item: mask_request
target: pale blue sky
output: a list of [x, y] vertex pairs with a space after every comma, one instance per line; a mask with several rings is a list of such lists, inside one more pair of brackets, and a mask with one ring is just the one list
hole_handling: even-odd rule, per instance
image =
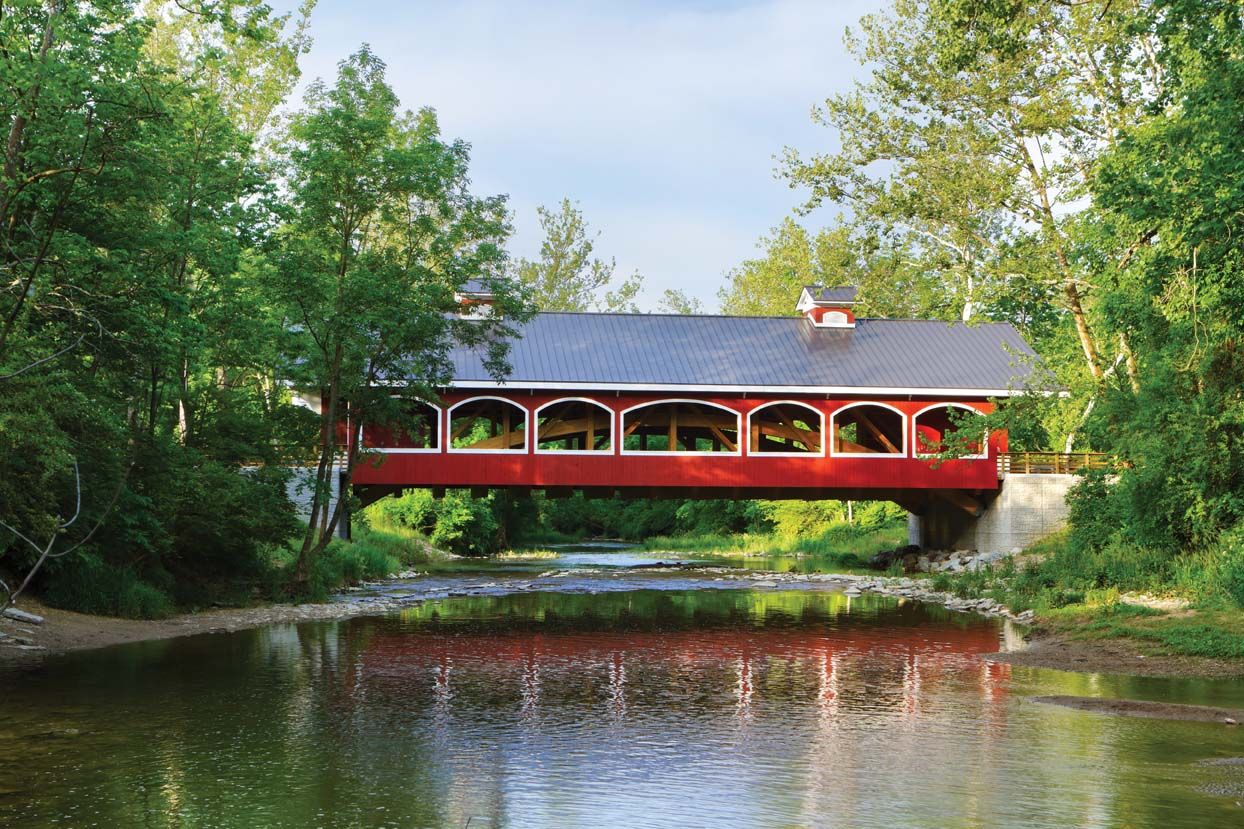
[[[578, 201], [591, 225], [600, 232], [597, 253], [616, 258], [620, 275], [638, 269], [646, 278], [644, 305], [650, 308], [665, 288], [681, 288], [713, 307], [726, 270], [754, 253], [756, 240], [798, 204], [801, 195], [775, 176], [776, 157], [787, 144], [807, 151], [833, 147], [834, 135], [810, 121], [810, 108], [833, 92], [845, 90], [861, 72], [842, 45], [844, 29], [881, 5], [880, 0], [756, 0], [752, 2], [566, 2], [522, 3], [487, 0], [460, 2], [352, 2], [321, 0], [313, 15], [314, 48], [303, 64], [304, 78], [333, 77], [336, 63], [366, 41], [388, 65], [390, 81], [406, 107], [434, 106], [446, 136], [470, 141], [475, 192], [508, 194], [516, 228], [510, 249], [517, 255], [534, 255], [541, 240], [534, 207], [569, 197]], [[810, 226], [831, 222], [836, 211], [826, 207], [809, 219]]]

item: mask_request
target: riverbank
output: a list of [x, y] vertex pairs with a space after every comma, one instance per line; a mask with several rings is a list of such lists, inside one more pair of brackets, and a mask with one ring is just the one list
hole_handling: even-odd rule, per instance
[[[1007, 619], [1021, 625], [1025, 648], [987, 655], [989, 661], [1067, 671], [1151, 676], [1220, 678], [1244, 675], [1244, 660], [1180, 654], [1137, 639], [1106, 635], [1088, 638], [1064, 616], [1060, 627], [1030, 611], [1017, 613], [991, 599], [969, 599], [934, 589], [933, 579], [855, 575], [843, 573], [821, 574], [779, 573], [707, 567], [715, 582], [734, 582], [739, 589], [776, 590], [797, 587], [844, 591], [848, 596], [872, 593], [944, 607], [952, 611]], [[270, 625], [291, 624], [387, 614], [412, 605], [410, 598], [357, 595], [348, 592], [326, 603], [269, 604], [237, 608], [221, 608], [156, 620], [140, 620], [95, 616], [54, 609], [32, 600], [22, 602], [22, 609], [45, 617], [45, 624], [35, 625], [8, 619], [0, 619], [0, 663], [33, 663], [56, 653], [201, 634], [228, 632]]]
[[816, 534], [749, 533], [670, 536], [658, 536], [644, 540], [638, 547], [649, 552], [677, 552], [729, 558], [800, 557], [813, 557], [847, 567], [863, 567], [871, 555], [906, 544], [906, 527], [893, 522], [870, 528], [842, 523]]
[[160, 640], [210, 633], [224, 633], [270, 625], [333, 620], [389, 612], [400, 608], [398, 603], [338, 601], [319, 603], [284, 604], [267, 604], [250, 607], [220, 608], [178, 615], [170, 618], [151, 620], [90, 615], [49, 607], [34, 599], [23, 599], [19, 609], [43, 618], [43, 624], [33, 624], [0, 617], [0, 664], [37, 662], [48, 656], [71, 651], [94, 649], [129, 643]]

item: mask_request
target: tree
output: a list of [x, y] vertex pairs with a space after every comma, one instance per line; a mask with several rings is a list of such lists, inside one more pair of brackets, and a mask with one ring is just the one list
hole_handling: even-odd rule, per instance
[[[1109, 251], [1125, 245], [1132, 253], [1127, 263], [1108, 262], [1100, 282], [1102, 316], [1111, 327], [1128, 331], [1140, 371], [1135, 389], [1118, 385], [1110, 389], [1085, 425], [1095, 442], [1128, 461], [1112, 480], [1103, 480], [1096, 499], [1077, 518], [1082, 536], [1114, 539], [1131, 549], [1142, 545], [1168, 551], [1210, 546], [1244, 521], [1244, 359], [1239, 348], [1244, 339], [1244, 257], [1237, 242], [1244, 227], [1244, 136], [1238, 128], [1244, 111], [1244, 18], [1238, 3], [1221, 0], [1167, 0], [1154, 9], [1153, 30], [1160, 42], [1154, 54], [1165, 87], [1152, 111], [1125, 128], [1100, 163], [1093, 185], [1094, 211], [1085, 237]], [[1244, 567], [1237, 540], [1235, 567]]]
[[154, 22], [145, 52], [176, 81], [164, 94], [168, 140], [158, 161], [168, 173], [156, 249], [150, 258], [158, 270], [151, 278], [165, 283], [165, 335], [151, 354], [150, 428], [154, 430], [163, 386], [172, 386], [178, 439], [193, 444], [196, 404], [206, 407], [219, 402], [221, 388], [236, 376], [243, 350], [233, 347], [239, 339], [252, 339], [247, 329], [265, 324], [261, 315], [236, 313], [234, 281], [246, 243], [265, 218], [255, 203], [272, 174], [270, 159], [263, 158], [257, 145], [270, 124], [275, 108], [286, 98], [299, 78], [297, 59], [311, 47], [307, 32], [310, 4], [303, 4], [297, 23], [290, 27], [291, 15], [277, 16], [260, 0], [229, 0], [194, 9], [168, 0], [152, 0], [145, 9]]
[[[975, 308], [992, 306], [995, 316], [1058, 301], [1080, 347], [1082, 370], [1100, 384], [1107, 368], [1101, 352], [1115, 342], [1130, 374], [1136, 373], [1125, 331], [1104, 333], [1088, 306], [1101, 272], [1075, 256], [1075, 221], [1100, 156], [1113, 145], [1121, 127], [1134, 121], [1164, 83], [1162, 70], [1152, 59], [1154, 44], [1145, 3], [978, 3], [967, 0], [896, 0], [892, 15], [867, 16], [848, 46], [873, 68], [871, 78], [849, 93], [831, 97], [816, 113], [817, 120], [835, 128], [842, 142], [839, 151], [807, 157], [788, 149], [783, 172], [792, 185], [810, 189], [807, 208], [827, 200], [850, 207], [858, 223], [917, 257], [926, 269], [943, 275], [947, 294], [957, 297], [967, 317]], [[1102, 254], [1121, 262], [1141, 236]]]
[[539, 309], [545, 311], [575, 311], [636, 312], [635, 298], [642, 286], [642, 278], [637, 272], [624, 279], [616, 289], [608, 290], [614, 280], [615, 262], [592, 257], [595, 243], [581, 212], [569, 199], [563, 199], [557, 213], [543, 206], [536, 209], [545, 235], [539, 260], [518, 259], [512, 269], [518, 280], [530, 290], [532, 300]]
[[717, 293], [724, 313], [758, 315], [791, 315], [803, 286], [811, 285], [861, 285], [869, 271], [865, 266], [864, 246], [851, 239], [849, 228], [822, 229], [814, 235], [791, 217], [787, 217], [756, 245], [763, 252], [760, 257], [746, 260], [727, 274], [727, 283]]
[[[397, 98], [384, 79], [385, 65], [366, 47], [341, 63], [333, 87], [317, 81], [307, 90], [305, 108], [292, 119], [286, 176], [290, 195], [274, 250], [275, 267], [264, 272], [272, 301], [286, 310], [292, 321], [289, 372], [299, 386], [322, 393], [318, 454], [310, 514], [293, 579], [305, 583], [311, 564], [331, 539], [342, 516], [344, 500], [330, 504], [331, 478], [339, 473], [346, 492], [362, 453], [359, 437], [366, 423], [402, 423], [403, 400], [428, 399], [450, 379], [449, 349], [456, 341], [484, 349], [488, 367], [499, 377], [505, 372], [506, 337], [529, 310], [501, 273], [506, 261], [501, 245], [508, 233], [502, 197], [477, 198], [467, 191], [468, 147], [462, 142], [443, 142], [433, 111], [399, 114]], [[496, 291], [498, 313], [483, 318], [459, 319], [455, 291], [470, 279], [483, 279]]]
[[684, 315], [695, 315], [704, 313], [702, 302], [697, 298], [691, 296], [679, 289], [666, 289], [658, 305], [659, 312], [664, 313]]
[[[262, 316], [236, 290], [244, 252], [264, 228], [252, 206], [265, 182], [256, 167], [249, 128], [213, 84], [228, 71], [264, 74], [268, 66], [291, 58], [280, 33], [284, 21], [250, 0], [183, 7], [193, 22], [177, 39], [177, 60], [165, 61], [152, 41], [161, 24], [116, 0], [70, 4], [58, 2], [7, 4], [0, 18], [0, 75], [7, 88], [0, 107], [5, 140], [0, 196], [0, 519], [14, 530], [1, 539], [7, 569], [20, 570], [34, 548], [21, 539], [55, 539], [79, 492], [81, 515], [69, 531], [92, 526], [87, 543], [64, 536], [52, 548], [40, 544], [32, 564], [48, 562], [39, 575], [45, 588], [72, 583], [89, 559], [93, 572], [152, 580], [173, 591], [211, 569], [250, 577], [259, 545], [287, 536], [293, 520], [279, 480], [267, 473], [238, 474], [238, 462], [268, 459], [288, 407], [257, 411], [241, 388], [215, 395], [211, 414], [201, 405], [196, 441], [189, 441], [196, 418], [181, 385], [210, 388], [235, 367], [241, 337], [255, 341], [248, 322]], [[231, 505], [214, 513], [204, 509], [203, 491]], [[104, 600], [98, 608], [115, 612], [118, 604]]]

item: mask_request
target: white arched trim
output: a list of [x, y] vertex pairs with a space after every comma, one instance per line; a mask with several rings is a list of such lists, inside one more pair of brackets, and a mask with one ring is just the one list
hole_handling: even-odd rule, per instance
[[[536, 454], [563, 455], [595, 455], [600, 456], [616, 454], [618, 450], [618, 443], [616, 436], [615, 420], [617, 415], [615, 411], [594, 399], [582, 397], [566, 397], [550, 401], [536, 408], [532, 418], [536, 434], [532, 442], [533, 449]], [[592, 405], [604, 411], [608, 416], [607, 420], [609, 433], [610, 448], [606, 451], [600, 450], [585, 450], [541, 449], [539, 445], [540, 412], [546, 408], [559, 404], [580, 402]]]
[[[835, 410], [830, 416], [829, 433], [829, 451], [831, 457], [854, 458], [886, 458], [909, 457], [908, 445], [910, 429], [908, 425], [907, 415], [899, 409], [889, 404], [873, 401], [858, 401], [847, 405]], [[889, 410], [899, 415], [900, 419], [902, 439], [902, 445], [900, 454], [888, 453], [866, 453], [838, 452], [834, 451], [835, 431], [838, 416], [845, 411], [864, 406], [875, 407]]]
[[[747, 434], [746, 446], [748, 455], [752, 457], [824, 457], [827, 450], [826, 435], [826, 418], [824, 413], [812, 407], [805, 402], [794, 400], [779, 400], [763, 404], [749, 411], [746, 418]], [[771, 407], [780, 405], [793, 406], [812, 413], [816, 415], [820, 440], [820, 452], [751, 452], [750, 440], [753, 416], [759, 412]]]
[[[447, 453], [481, 454], [500, 454], [505, 455], [526, 454], [530, 452], [531, 446], [531, 414], [528, 409], [515, 401], [506, 397], [484, 395], [466, 399], [454, 404], [448, 408], [445, 418], [445, 426], [443, 438]], [[457, 448], [453, 447], [451, 438], [453, 414], [456, 409], [465, 405], [486, 400], [499, 401], [518, 408], [524, 413], [524, 448], [520, 450], [514, 449], [483, 449]]]
[[[741, 455], [746, 436], [741, 432], [742, 416], [740, 412], [723, 405], [703, 400], [689, 399], [660, 399], [642, 403], [626, 408], [619, 413], [620, 430], [618, 443], [620, 455], [654, 456], [704, 456], [708, 457], [737, 456]], [[736, 450], [715, 452], [659, 450], [655, 451], [637, 450], [627, 450], [624, 445], [626, 417], [628, 413], [642, 409], [665, 404], [678, 404], [680, 403], [701, 405], [718, 409], [731, 413], [735, 416]]]
[[434, 428], [438, 446], [434, 448], [404, 448], [400, 447], [390, 448], [365, 448], [365, 451], [376, 452], [386, 454], [406, 454], [441, 453], [445, 445], [444, 408], [421, 400], [416, 402], [420, 405], [432, 409], [435, 413]]
[[[921, 409], [912, 416], [911, 425], [913, 456], [927, 458], [936, 456], [935, 454], [921, 453], [918, 434], [918, 418], [924, 413], [938, 409], [953, 408], [959, 408], [977, 414], [985, 414], [972, 406], [957, 402], [946, 402], [932, 404]], [[988, 431], [986, 430], [982, 438], [983, 453], [961, 456], [957, 459], [969, 460], [974, 459], [987, 459], [989, 455]]]

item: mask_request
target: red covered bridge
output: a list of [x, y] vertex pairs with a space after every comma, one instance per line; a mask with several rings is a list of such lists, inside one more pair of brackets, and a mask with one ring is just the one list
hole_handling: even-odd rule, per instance
[[[935, 464], [931, 458], [955, 426], [954, 409], [986, 413], [1025, 383], [1035, 355], [1010, 324], [972, 325], [920, 320], [854, 319], [854, 288], [804, 288], [794, 317], [756, 317], [573, 313], [541, 313], [522, 328], [509, 357], [514, 369], [503, 383], [490, 378], [480, 352], [464, 347], [453, 352], [454, 380], [438, 406], [419, 406], [413, 427], [399, 433], [368, 427], [362, 437], [376, 458], [355, 471], [355, 488], [365, 502], [408, 487], [541, 489], [554, 496], [577, 490], [599, 496], [889, 499], [921, 513], [933, 498], [974, 513], [999, 485], [998, 454], [1007, 450], [1005, 433], [982, 434], [976, 455]], [[479, 290], [463, 298], [487, 306], [489, 295]]]

